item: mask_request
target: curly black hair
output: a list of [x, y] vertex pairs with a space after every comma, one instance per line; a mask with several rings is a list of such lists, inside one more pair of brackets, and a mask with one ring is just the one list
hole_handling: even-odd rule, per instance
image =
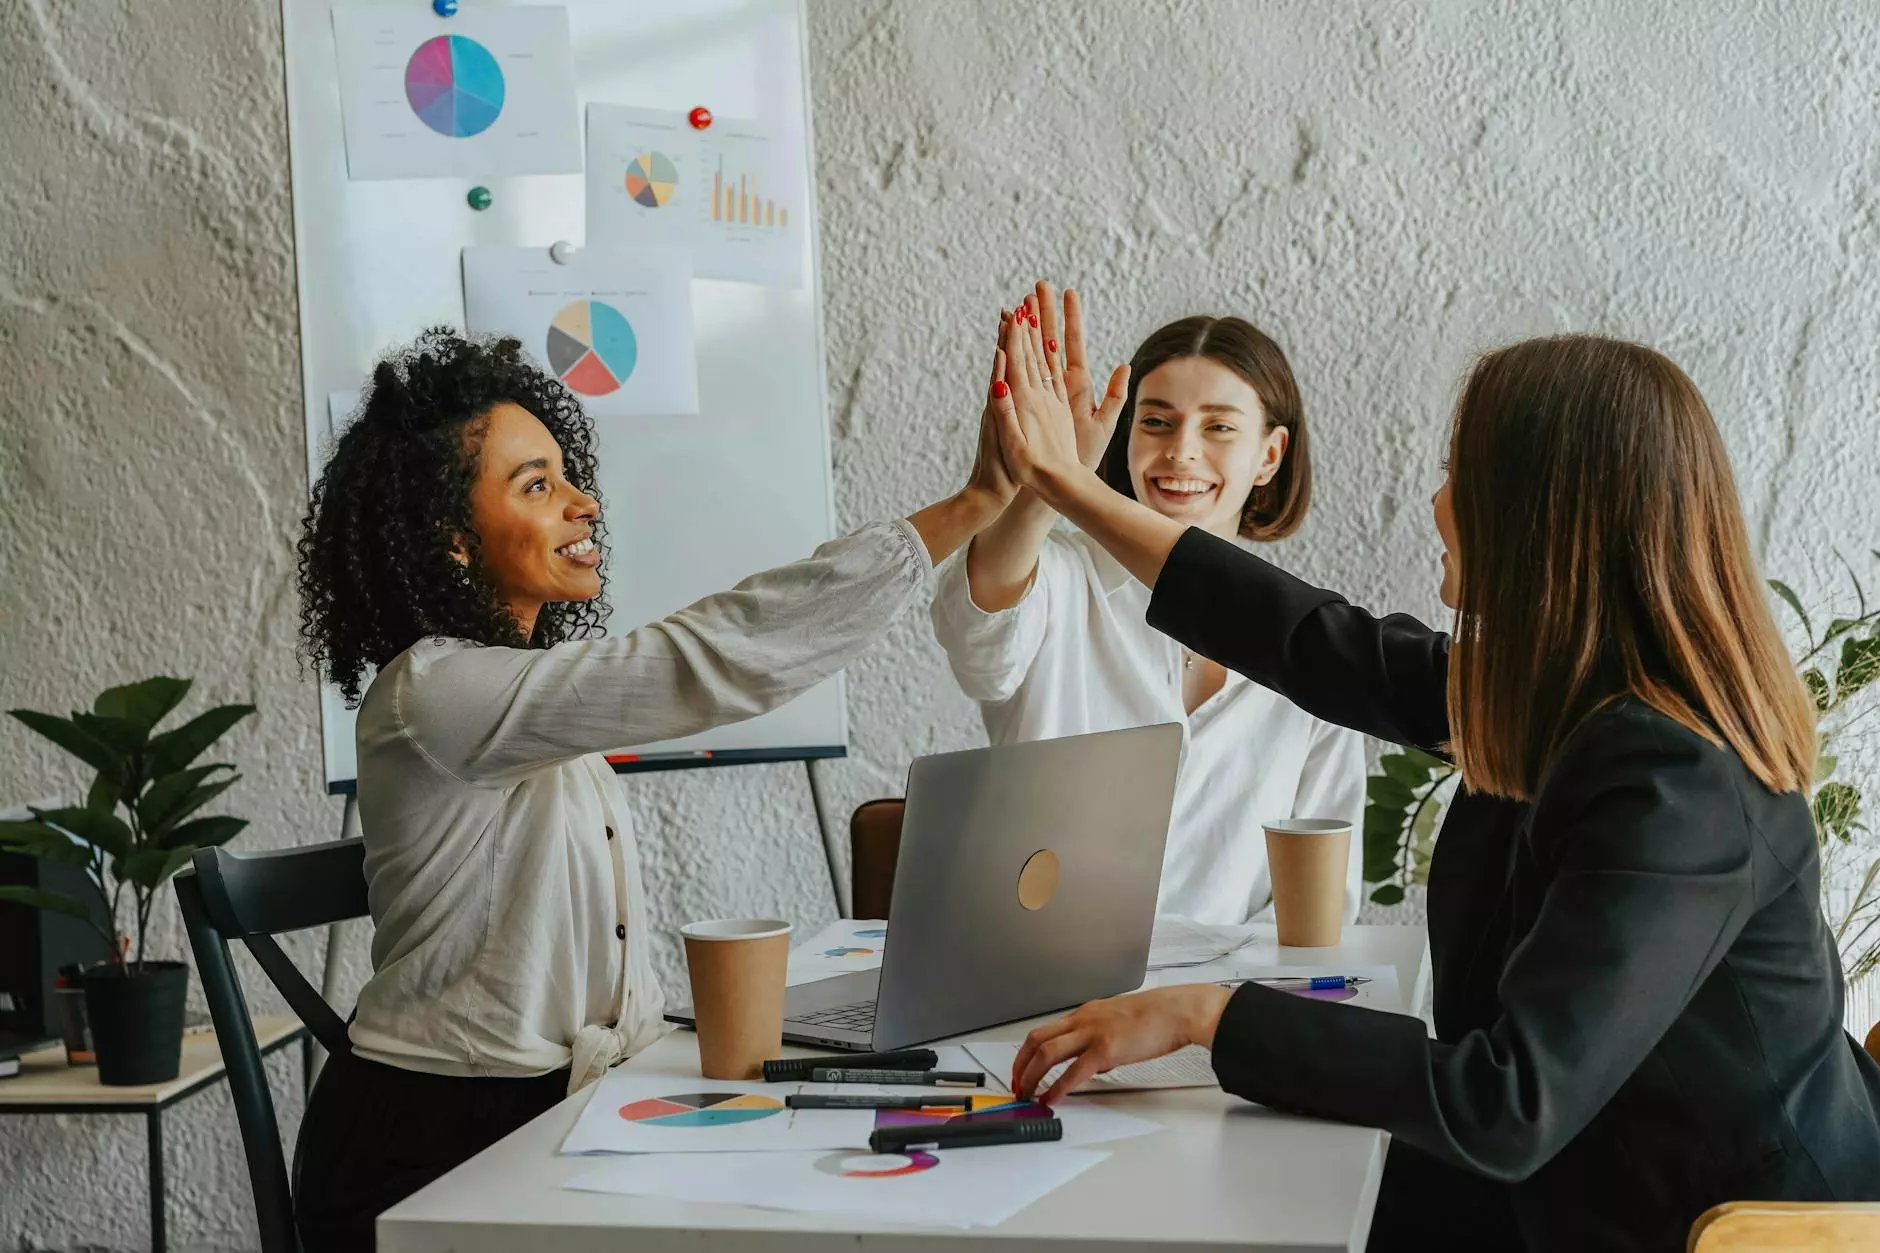
[[[471, 525], [470, 492], [491, 407], [512, 401], [539, 418], [561, 448], [567, 480], [598, 501], [592, 422], [566, 386], [524, 357], [517, 338], [468, 338], [436, 326], [378, 362], [358, 413], [338, 439], [313, 493], [298, 544], [301, 658], [337, 684], [350, 706], [358, 704], [367, 669], [383, 666], [422, 638], [447, 635], [486, 645], [542, 647], [599, 632], [608, 610], [604, 592], [591, 601], [544, 605], [528, 638], [482, 574], [477, 536]], [[460, 538], [471, 556], [467, 566], [451, 555]]]

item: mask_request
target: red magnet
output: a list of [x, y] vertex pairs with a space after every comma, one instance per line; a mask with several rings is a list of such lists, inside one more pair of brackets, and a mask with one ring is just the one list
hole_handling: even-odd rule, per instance
[[688, 115], [689, 124], [694, 128], [701, 131], [708, 128], [713, 123], [713, 115], [708, 108], [701, 106], [692, 109]]

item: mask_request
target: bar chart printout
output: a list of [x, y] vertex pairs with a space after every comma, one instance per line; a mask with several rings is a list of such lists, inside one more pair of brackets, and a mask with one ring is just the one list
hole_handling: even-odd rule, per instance
[[679, 112], [598, 103], [587, 106], [587, 226], [590, 245], [649, 247], [690, 252], [694, 277], [781, 287], [801, 287], [807, 260], [807, 180], [800, 138], [769, 132], [754, 120], [718, 117], [707, 131], [696, 131]]
[[747, 174], [739, 174], [734, 181], [728, 178], [721, 160], [713, 175], [711, 221], [729, 224], [774, 229], [788, 227], [788, 206], [759, 195], [754, 178]]

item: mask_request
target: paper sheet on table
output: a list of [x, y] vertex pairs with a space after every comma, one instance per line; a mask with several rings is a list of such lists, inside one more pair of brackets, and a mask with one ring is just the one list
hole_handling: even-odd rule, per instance
[[347, 5], [332, 10], [338, 83], [349, 177], [355, 180], [574, 173], [582, 169], [581, 140], [567, 9], [553, 6], [467, 7], [449, 22], [442, 22], [425, 6]]
[[[1164, 1057], [1123, 1066], [1093, 1077], [1076, 1089], [1080, 1093], [1096, 1093], [1218, 1086], [1209, 1051], [1199, 1046], [1190, 1046]], [[973, 1041], [966, 1044], [967, 1051], [989, 1072], [1000, 1074], [1002, 1084], [1008, 1082], [1019, 1048], [1018, 1042]], [[1048, 1087], [1066, 1068], [1062, 1064], [1047, 1072], [1042, 1087]]]
[[1154, 922], [1148, 965], [1150, 971], [1207, 964], [1218, 960], [1244, 947], [1264, 934], [1266, 928], [1254, 924], [1222, 925], [1204, 924], [1177, 915], [1158, 915]]
[[848, 1148], [866, 1144], [876, 1110], [794, 1110], [784, 1107], [784, 1095], [803, 1090], [829, 1090], [824, 1086], [716, 1080], [615, 1068], [598, 1081], [584, 1110], [562, 1144], [560, 1154], [758, 1152]]
[[567, 1189], [856, 1216], [888, 1221], [959, 1228], [996, 1226], [1105, 1159], [1107, 1154], [1052, 1145], [1015, 1145], [965, 1149], [948, 1152], [881, 1155], [850, 1151], [712, 1155], [646, 1155], [617, 1159], [565, 1183]]
[[790, 952], [787, 981], [791, 986], [849, 973], [878, 968], [882, 963], [887, 931], [885, 921], [844, 919], [831, 923], [813, 936], [794, 947]]

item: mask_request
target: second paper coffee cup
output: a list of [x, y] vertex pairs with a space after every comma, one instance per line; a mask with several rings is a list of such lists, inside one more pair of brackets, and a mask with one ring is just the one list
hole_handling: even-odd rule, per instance
[[1284, 946], [1329, 947], [1339, 942], [1344, 910], [1351, 827], [1349, 822], [1332, 819], [1291, 818], [1270, 821], [1264, 824], [1279, 943]]
[[773, 919], [720, 919], [690, 923], [681, 928], [690, 979], [702, 1077], [718, 1079], [759, 1079], [762, 1062], [781, 1056], [790, 923]]

